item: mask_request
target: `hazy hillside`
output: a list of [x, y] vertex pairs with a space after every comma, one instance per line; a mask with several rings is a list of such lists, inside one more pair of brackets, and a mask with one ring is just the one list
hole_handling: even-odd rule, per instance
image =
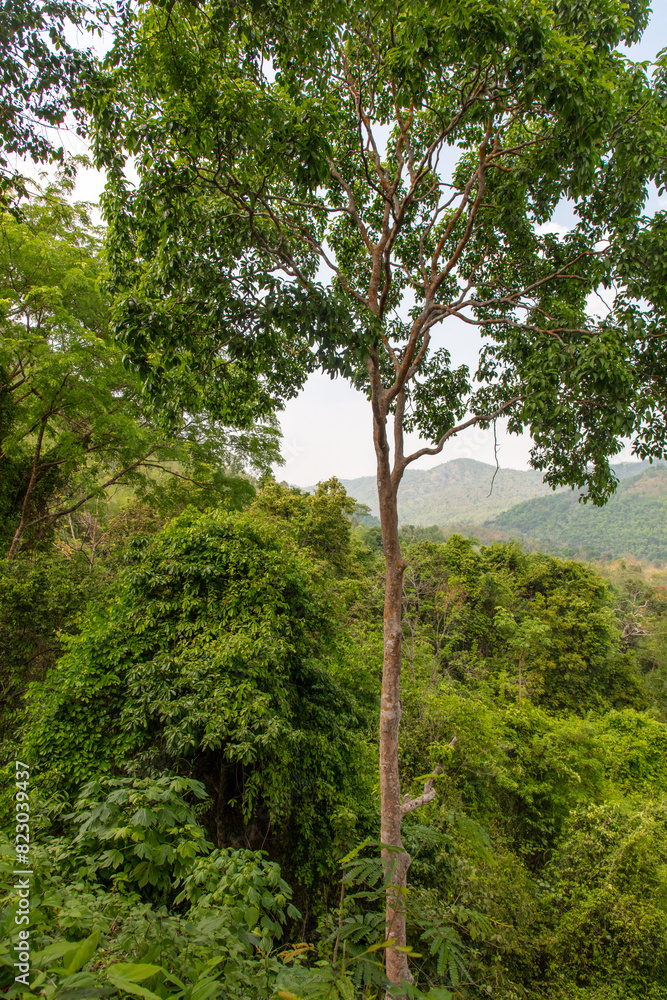
[[[456, 459], [429, 470], [408, 470], [400, 487], [398, 507], [400, 523], [422, 525], [482, 524], [522, 502], [536, 498], [555, 498], [552, 490], [544, 484], [540, 472], [508, 469], [500, 469], [493, 481], [494, 467], [471, 459]], [[359, 502], [367, 504], [374, 515], [378, 514], [375, 476], [342, 481], [348, 493]], [[614, 469], [621, 480], [651, 467], [646, 463], [621, 463]], [[572, 499], [570, 490], [557, 492]]]
[[[543, 483], [539, 472], [502, 469], [497, 473], [490, 497], [494, 468], [484, 463], [468, 459], [456, 459], [429, 470], [408, 470], [400, 487], [398, 507], [400, 522], [421, 525], [482, 522], [526, 499], [545, 495], [551, 491]], [[368, 504], [373, 514], [378, 513], [375, 475], [352, 480], [342, 480], [347, 492], [360, 502]]]
[[540, 547], [557, 551], [566, 548], [590, 557], [613, 558], [630, 554], [643, 561], [661, 563], [667, 560], [667, 466], [660, 464], [648, 468], [639, 475], [627, 479], [626, 469], [618, 471], [621, 482], [616, 493], [603, 508], [581, 504], [576, 493], [562, 491], [555, 495], [531, 499], [495, 516], [487, 525], [517, 538], [523, 542], [536, 544]]

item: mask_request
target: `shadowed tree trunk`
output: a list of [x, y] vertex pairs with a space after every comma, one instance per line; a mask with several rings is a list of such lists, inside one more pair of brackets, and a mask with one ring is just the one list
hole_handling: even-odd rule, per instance
[[[377, 461], [377, 478], [380, 514], [386, 570], [384, 614], [384, 646], [379, 735], [382, 855], [386, 874], [391, 870], [393, 887], [388, 891], [386, 905], [386, 937], [402, 947], [407, 944], [403, 892], [407, 886], [407, 875], [410, 859], [403, 847], [401, 836], [402, 815], [398, 759], [399, 731], [402, 708], [400, 693], [402, 657], [402, 628], [401, 623], [403, 576], [406, 565], [401, 556], [398, 532], [397, 501], [398, 480], [394, 483], [390, 467], [388, 443], [386, 437], [386, 413], [373, 399], [374, 439]], [[386, 953], [386, 972], [392, 982], [412, 981], [405, 953], [389, 948]]]

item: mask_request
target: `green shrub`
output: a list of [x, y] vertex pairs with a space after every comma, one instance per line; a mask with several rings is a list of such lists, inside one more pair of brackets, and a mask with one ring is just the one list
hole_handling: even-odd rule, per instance
[[549, 869], [548, 876], [554, 887], [553, 903], [556, 917], [551, 956], [551, 974], [556, 979], [565, 978], [581, 986], [624, 984], [626, 997], [647, 997], [652, 989], [667, 989], [667, 890], [664, 876], [667, 869], [667, 808], [662, 804], [609, 804], [582, 806], [573, 813], [562, 841]]
[[188, 512], [173, 521], [151, 541], [138, 542], [112, 601], [90, 610], [47, 682], [32, 689], [24, 752], [43, 787], [67, 789], [110, 772], [142, 774], [177, 770], [202, 780], [213, 800], [207, 824], [218, 847], [241, 840], [256, 848], [267, 842], [308, 879], [327, 867], [328, 846], [333, 840], [332, 818], [341, 805], [369, 811], [368, 755], [361, 716], [353, 697], [336, 684], [325, 668], [335, 648], [337, 616], [326, 581], [306, 555], [295, 550], [277, 527], [252, 514]]

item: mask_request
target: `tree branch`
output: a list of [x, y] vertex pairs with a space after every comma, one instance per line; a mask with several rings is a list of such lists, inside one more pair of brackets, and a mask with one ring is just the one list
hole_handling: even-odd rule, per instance
[[448, 430], [439, 440], [436, 446], [423, 448], [404, 459], [404, 468], [412, 462], [425, 455], [436, 455], [440, 453], [446, 441], [470, 426], [483, 421], [489, 421], [494, 419], [501, 415], [513, 405], [523, 399], [523, 396], [516, 396], [504, 403], [494, 411], [490, 413], [476, 415], [456, 426]]
[[[434, 800], [436, 793], [433, 782], [435, 776], [443, 772], [443, 766], [440, 762], [433, 770], [432, 775], [425, 781], [423, 794], [412, 799], [408, 794], [403, 796], [401, 807], [401, 812], [403, 816]], [[448, 745], [453, 748], [458, 740], [456, 733]]]

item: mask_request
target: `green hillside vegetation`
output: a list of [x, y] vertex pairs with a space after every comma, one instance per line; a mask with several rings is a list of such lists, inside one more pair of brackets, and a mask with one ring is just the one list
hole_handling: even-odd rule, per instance
[[[241, 511], [215, 502], [175, 512], [137, 497], [124, 508], [121, 530], [109, 531], [93, 565], [74, 547], [33, 552], [2, 565], [0, 635], [5, 690], [4, 758], [31, 761], [35, 867], [33, 937], [41, 970], [64, 996], [67, 982], [136, 997], [135, 982], [157, 1000], [168, 1000], [175, 978], [194, 996], [205, 987], [225, 1000], [376, 995], [381, 981], [382, 879], [377, 852], [377, 711], [382, 652], [383, 572], [373, 529], [350, 527], [353, 502], [334, 479], [309, 495], [271, 481], [247, 494]], [[405, 820], [410, 856], [409, 931], [421, 996], [505, 1000], [667, 997], [667, 910], [655, 889], [667, 860], [667, 817], [663, 802], [667, 764], [667, 605], [661, 579], [619, 565], [607, 582], [588, 566], [499, 543], [481, 546], [458, 534], [442, 542], [417, 528], [405, 534], [403, 788], [415, 796], [429, 779], [437, 791], [433, 801]], [[13, 974], [9, 935], [19, 900], [9, 892], [1, 916], [8, 933], [0, 951], [7, 987]], [[64, 972], [63, 949], [79, 948], [91, 970]], [[16, 850], [6, 840], [1, 850], [6, 871], [16, 865]], [[14, 654], [15, 630], [21, 629], [24, 661]], [[12, 806], [10, 769], [3, 809]], [[28, 609], [41, 594], [38, 620]]]
[[[407, 470], [399, 492], [399, 517], [401, 522], [424, 526], [435, 524], [446, 525], [457, 523], [475, 524], [487, 519], [523, 500], [550, 494], [552, 490], [543, 483], [541, 475], [534, 471], [500, 469], [494, 478], [495, 469], [488, 464], [470, 459], [455, 459], [429, 470]], [[377, 515], [377, 493], [374, 476], [342, 481], [348, 493], [358, 501], [369, 506], [373, 515]]]
[[617, 491], [602, 509], [579, 502], [576, 494], [569, 491], [553, 496], [529, 500], [495, 516], [486, 526], [517, 538], [525, 544], [556, 552], [580, 553], [586, 558], [614, 559], [626, 555], [657, 565], [663, 565], [667, 560], [667, 467], [658, 466], [620, 483]]
[[[492, 465], [470, 459], [455, 459], [428, 470], [407, 470], [399, 491], [399, 518], [401, 523], [424, 527], [434, 525], [445, 526], [482, 524], [522, 502], [535, 498], [552, 497], [555, 493], [534, 470], [495, 469]], [[377, 501], [375, 478], [370, 476], [341, 481], [349, 495], [369, 507], [371, 516], [377, 516]], [[652, 468], [648, 462], [628, 462], [613, 466], [614, 473], [620, 481]], [[570, 490], [558, 490], [557, 495], [564, 493], [571, 495]]]

